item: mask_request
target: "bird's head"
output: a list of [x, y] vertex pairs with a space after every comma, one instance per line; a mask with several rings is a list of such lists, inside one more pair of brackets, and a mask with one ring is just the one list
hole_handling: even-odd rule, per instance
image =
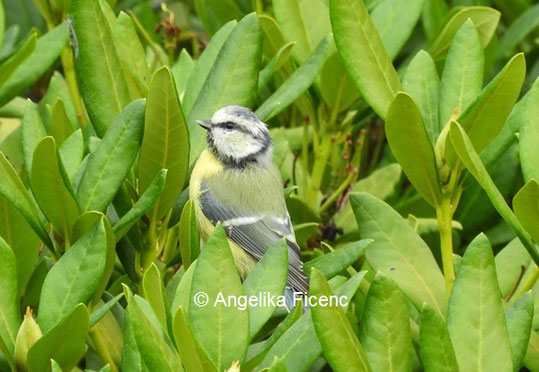
[[271, 163], [272, 153], [272, 140], [266, 125], [249, 109], [241, 106], [226, 106], [216, 111], [210, 120], [199, 120], [196, 122], [207, 131], [208, 148], [214, 153], [214, 155], [226, 165], [238, 168], [242, 168], [251, 163], [256, 163], [263, 166], [267, 166]]

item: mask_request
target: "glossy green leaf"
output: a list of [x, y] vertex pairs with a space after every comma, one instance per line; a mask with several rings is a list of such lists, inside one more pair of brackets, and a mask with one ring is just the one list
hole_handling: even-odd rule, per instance
[[260, 14], [258, 16], [262, 31], [264, 35], [263, 40], [263, 55], [266, 59], [270, 59], [276, 54], [278, 50], [284, 46], [287, 42], [279, 25], [274, 18], [267, 14]]
[[243, 14], [238, 5], [234, 0], [195, 0], [195, 8], [199, 17], [208, 33], [213, 34], [229, 21], [239, 19], [241, 18]]
[[513, 200], [513, 206], [514, 212], [517, 218], [522, 225], [528, 232], [536, 242], [539, 242], [539, 184], [535, 179], [531, 179], [525, 186], [523, 186], [515, 196]]
[[[288, 265], [288, 246], [284, 240], [279, 240], [268, 250], [247, 277], [243, 284], [245, 294], [249, 297], [256, 297], [269, 295], [277, 297], [283, 295], [287, 281]], [[273, 314], [276, 308], [270, 304], [263, 306], [255, 306], [248, 309], [249, 312], [250, 340], [256, 335]]]
[[384, 202], [366, 193], [354, 193], [349, 197], [358, 223], [360, 234], [363, 239], [374, 239], [367, 249], [366, 256], [369, 263], [375, 270], [383, 273], [397, 282], [402, 290], [417, 308], [422, 308], [424, 302], [435, 308], [440, 314], [445, 314], [446, 302], [446, 294], [443, 276], [429, 248], [401, 216]]
[[519, 96], [520, 90], [525, 77], [526, 67], [524, 56], [523, 54], [518, 54], [510, 60], [507, 64], [498, 74], [483, 90], [475, 100], [463, 114], [459, 118], [459, 122], [468, 135], [473, 144], [476, 151], [480, 154], [486, 147], [498, 134], [505, 122]]
[[[87, 308], [82, 304], [78, 304], [53, 328], [44, 334], [29, 350], [28, 355], [29, 371], [34, 372], [39, 372], [48, 371], [50, 366], [50, 360], [53, 359], [65, 370], [70, 370], [74, 368], [86, 350], [85, 342], [88, 331], [89, 318]], [[68, 336], [69, 342], [65, 341]]]
[[151, 76], [150, 69], [147, 64], [145, 51], [138, 37], [136, 29], [130, 16], [122, 11], [118, 16], [112, 29], [114, 44], [116, 48], [119, 59], [127, 71], [129, 75], [135, 82], [142, 93], [146, 93]]
[[461, 161], [485, 191], [493, 205], [512, 230], [516, 233], [535, 262], [539, 264], [539, 253], [531, 240], [529, 235], [523, 228], [507, 204], [504, 198], [490, 177], [479, 156], [475, 151], [471, 142], [464, 131], [457, 122], [451, 122], [450, 137], [453, 145]]
[[23, 118], [22, 119], [22, 134], [21, 143], [25, 166], [26, 173], [29, 179], [31, 178], [31, 174], [33, 155], [36, 146], [47, 134], [40, 116], [36, 105], [31, 100], [27, 100]]
[[511, 351], [501, 297], [496, 275], [494, 260], [490, 243], [485, 235], [481, 234], [469, 244], [457, 271], [455, 283], [449, 300], [447, 322], [460, 370], [485, 370], [512, 371]]
[[432, 205], [438, 204], [441, 199], [441, 192], [439, 184], [436, 161], [433, 148], [427, 131], [423, 122], [420, 109], [411, 97], [407, 94], [402, 92], [397, 95], [395, 99], [391, 104], [387, 113], [386, 124], [385, 128], [387, 139], [392, 151], [408, 178], [424, 199]]
[[502, 296], [505, 298], [515, 287], [522, 274], [523, 268], [528, 268], [532, 262], [531, 258], [518, 238], [515, 238], [509, 243], [496, 255], [495, 260], [498, 280]]
[[168, 67], [163, 67], [156, 72], [152, 78], [148, 94], [144, 125], [144, 134], [138, 163], [139, 185], [140, 191], [144, 192], [162, 169], [168, 170], [164, 188], [158, 202], [154, 208], [154, 218], [163, 218], [171, 208], [183, 189], [189, 165], [189, 136], [172, 75]]
[[2, 268], [2, 285], [0, 288], [0, 337], [6, 345], [9, 354], [13, 355], [15, 341], [17, 333], [21, 320], [19, 309], [19, 288], [17, 264], [16, 256], [4, 240], [0, 236], [0, 260]]
[[75, 52], [76, 57], [75, 64], [81, 91], [87, 111], [95, 130], [99, 137], [103, 137], [115, 118], [129, 102], [129, 95], [127, 86], [113, 41], [112, 32], [98, 1], [73, 0], [70, 4], [70, 8], [76, 45]]
[[382, 273], [378, 273], [372, 283], [367, 296], [363, 318], [360, 325], [359, 338], [368, 361], [372, 369], [378, 371], [408, 371], [411, 367], [412, 346], [409, 320], [403, 294], [395, 282]]
[[[315, 306], [311, 308], [312, 314], [312, 319], [316, 333], [326, 359], [334, 371], [369, 371], [371, 370], [365, 354], [343, 310], [338, 305], [330, 306]], [[324, 296], [329, 299], [333, 294], [323, 274], [319, 270], [313, 269], [311, 277], [309, 295], [320, 299]]]
[[[198, 343], [218, 371], [229, 368], [234, 361], [243, 362], [247, 351], [249, 332], [249, 313], [235, 306], [226, 306], [227, 296], [233, 296], [237, 298], [244, 293], [224, 229], [218, 225], [203, 247], [194, 272], [191, 290], [191, 300], [201, 292], [206, 293], [208, 302], [206, 306], [198, 306], [191, 304], [188, 310], [188, 320], [194, 335]], [[219, 302], [219, 293], [224, 298]]]
[[124, 295], [124, 293], [120, 293], [99, 307], [90, 314], [89, 328], [91, 328], [99, 322], [118, 302]]
[[497, 56], [500, 58], [506, 57], [527, 35], [535, 30], [539, 25], [539, 3], [528, 9], [523, 13], [509, 26], [499, 43]]
[[438, 36], [428, 49], [435, 60], [442, 57], [449, 48], [456, 33], [469, 18], [477, 29], [481, 44], [485, 48], [495, 33], [500, 17], [500, 12], [492, 8], [481, 6], [470, 6], [455, 12], [439, 33]]
[[161, 275], [156, 265], [152, 263], [148, 269], [144, 273], [142, 280], [142, 286], [145, 299], [147, 300], [164, 330], [167, 330], [168, 325], [168, 321], [170, 321], [170, 312], [167, 313], [168, 307], [165, 301], [164, 289], [162, 284]]
[[[276, 341], [270, 339], [273, 343], [265, 355], [258, 368], [270, 367], [276, 357], [281, 359], [289, 371], [307, 371], [309, 368], [322, 353], [322, 348], [318, 340], [311, 316], [311, 311], [307, 311], [287, 329], [282, 334]], [[334, 291], [336, 296], [344, 296], [349, 299], [353, 297], [363, 279], [365, 272], [360, 272], [341, 285]], [[344, 312], [348, 308], [345, 307]], [[291, 321], [295, 318], [290, 318]]]
[[331, 106], [333, 110], [340, 112], [348, 108], [352, 103], [358, 99], [360, 95], [358, 90], [347, 71], [340, 55], [336, 50], [333, 54], [329, 53], [320, 71], [317, 85], [324, 100]]
[[288, 60], [293, 49], [295, 45], [293, 41], [282, 46], [261, 71], [260, 71], [258, 79], [258, 91], [261, 92], [267, 85], [270, 81], [272, 77], [278, 69], [282, 67]]
[[152, 182], [141, 196], [129, 211], [119, 219], [113, 227], [113, 231], [118, 242], [139, 219], [147, 213], [154, 206], [162, 192], [165, 184], [165, 180], [167, 175], [167, 171], [163, 169], [157, 174]]
[[336, 45], [347, 69], [363, 97], [371, 106], [378, 115], [385, 118], [388, 107], [397, 93], [401, 88], [400, 80], [383, 45], [381, 38], [368, 14], [362, 0], [330, 0], [330, 10], [331, 22]]
[[94, 226], [73, 245], [51, 269], [45, 279], [41, 293], [38, 319], [38, 323], [44, 333], [52, 329], [79, 303], [88, 303], [93, 297], [99, 286], [104, 273], [107, 255], [107, 244], [104, 220], [99, 220]]
[[430, 306], [425, 304], [421, 313], [420, 324], [420, 353], [423, 366], [426, 372], [436, 372], [440, 371], [455, 372], [459, 370], [455, 354], [445, 320], [437, 311]]
[[527, 351], [525, 357], [523, 361], [524, 366], [535, 372], [537, 367], [539, 364], [539, 334], [534, 330], [532, 330], [530, 337]]
[[32, 188], [34, 195], [44, 214], [52, 224], [55, 231], [59, 233], [69, 245], [70, 238], [73, 225], [80, 213], [78, 205], [75, 199], [72, 187], [59, 156], [53, 137], [47, 136], [36, 145], [32, 164], [31, 181]]
[[422, 25], [425, 33], [429, 41], [436, 37], [442, 26], [446, 16], [449, 10], [449, 6], [445, 0], [425, 0], [422, 17]]
[[407, 67], [403, 80], [403, 88], [413, 99], [417, 104], [420, 109], [426, 131], [433, 147], [435, 145], [442, 128], [439, 124], [438, 116], [440, 81], [434, 62], [428, 52], [421, 50], [415, 56]]
[[484, 60], [483, 50], [477, 30], [472, 21], [468, 19], [456, 33], [451, 44], [445, 64], [441, 79], [440, 90], [440, 98], [439, 119], [442, 126], [451, 118], [454, 112], [463, 113], [469, 106], [481, 90], [483, 82]]
[[36, 33], [32, 33], [30, 36], [18, 49], [9, 59], [0, 65], [0, 86], [4, 84], [6, 81], [19, 67], [34, 51], [36, 47], [37, 35]]
[[41, 223], [36, 204], [24, 186], [21, 180], [12, 166], [6, 158], [4, 154], [0, 151], [0, 194], [14, 206], [44, 243], [51, 249], [53, 249], [53, 245], [47, 233]]
[[79, 129], [69, 136], [59, 148], [59, 153], [61, 161], [64, 166], [65, 171], [70, 181], [73, 182], [75, 174], [81, 165], [83, 159], [84, 153], [84, 141], [82, 131], [83, 130]]
[[183, 309], [179, 306], [174, 316], [174, 335], [178, 349], [180, 355], [184, 366], [187, 371], [210, 371], [214, 370], [213, 366], [209, 363], [201, 353], [200, 350], [195, 341], [184, 314]]
[[537, 144], [539, 140], [539, 124], [537, 120], [539, 113], [539, 79], [537, 79], [534, 85], [515, 107], [519, 107], [518, 111], [515, 115], [515, 124], [520, 124], [520, 141], [519, 145], [521, 166], [523, 175], [526, 182], [533, 178], [539, 181], [539, 167], [537, 159], [539, 159], [539, 150]]
[[186, 315], [188, 314], [188, 310], [192, 301], [191, 293], [192, 281], [197, 261], [194, 261], [186, 271], [182, 277], [180, 282], [175, 292], [173, 301], [172, 302], [172, 313], [175, 313], [178, 307], [181, 306], [183, 310]]
[[188, 82], [196, 65], [192, 58], [186, 50], [187, 49], [182, 49], [176, 62], [171, 68], [171, 72], [174, 78], [175, 84], [181, 100], [183, 100], [183, 98], [186, 88]]
[[367, 239], [346, 244], [331, 252], [318, 257], [305, 263], [304, 267], [304, 271], [309, 277], [312, 269], [316, 269], [323, 274], [325, 278], [329, 279], [337, 275], [345, 270], [357, 261], [364, 253], [367, 247], [371, 244], [372, 240]]
[[49, 131], [54, 138], [56, 142], [59, 146], [75, 131], [67, 116], [63, 101], [59, 98], [54, 104], [51, 109], [51, 118]]
[[248, 107], [253, 105], [258, 82], [258, 73], [260, 65], [262, 47], [261, 42], [262, 36], [259, 22], [255, 13], [251, 13], [242, 19], [230, 34], [218, 55], [212, 68], [200, 91], [197, 99], [188, 115], [188, 121], [191, 147], [190, 164], [195, 161], [205, 146], [205, 132], [195, 121], [202, 119], [210, 119], [214, 112], [221, 107], [233, 104]]
[[182, 101], [182, 107], [186, 115], [188, 116], [211, 71], [215, 63], [222, 48], [232, 31], [237, 25], [237, 21], [230, 21], [221, 28], [212, 37], [210, 41], [198, 60], [185, 87], [185, 94]]
[[391, 60], [394, 60], [404, 45], [410, 37], [421, 14], [425, 0], [385, 0], [375, 7], [370, 16], [379, 34], [385, 49]]
[[262, 121], [266, 121], [277, 115], [298, 98], [302, 93], [306, 91], [313, 82], [318, 74], [327, 55], [329, 49], [330, 37], [328, 36], [322, 40], [313, 53], [262, 105], [257, 109], [255, 113]]
[[45, 73], [56, 60], [67, 43], [68, 39], [68, 29], [66, 24], [62, 23], [52, 30], [48, 32], [37, 40], [36, 47], [32, 54], [21, 63], [18, 67], [0, 87], [0, 107], [10, 101], [15, 97], [23, 93], [39, 78]]
[[78, 187], [77, 194], [82, 212], [92, 210], [103, 211], [110, 204], [131, 168], [137, 156], [143, 133], [145, 104], [144, 100], [137, 100], [129, 104], [113, 122], [97, 148], [90, 156], [84, 173]]
[[77, 112], [74, 106], [70, 91], [66, 81], [59, 71], [55, 71], [49, 82], [45, 96], [39, 101], [38, 105], [41, 114], [45, 123], [45, 127], [48, 128], [50, 123], [50, 115], [49, 108], [53, 106], [57, 100], [62, 99], [66, 113], [69, 120], [73, 125], [77, 123], [78, 120], [77, 116]]
[[197, 226], [193, 203], [191, 199], [189, 199], [184, 206], [181, 215], [179, 224], [179, 240], [182, 263], [187, 269], [191, 266], [191, 264], [198, 256], [200, 252], [200, 240], [199, 231]]
[[143, 364], [150, 371], [181, 371], [180, 360], [177, 354], [167, 343], [162, 334], [158, 331], [153, 323], [147, 316], [141, 307], [142, 299], [131, 295], [128, 299], [127, 315], [131, 325], [134, 336], [140, 355]]
[[524, 357], [528, 348], [528, 344], [533, 327], [534, 307], [532, 293], [529, 291], [520, 297], [512, 306], [507, 309], [505, 314], [509, 336], [509, 341], [511, 346], [512, 354], [513, 369], [517, 371], [521, 368]]
[[285, 39], [289, 42], [295, 42], [296, 46], [292, 53], [296, 60], [300, 63], [304, 63], [325, 36], [329, 33], [331, 28], [329, 20], [327, 2], [325, 5], [323, 0], [273, 0], [273, 8], [276, 20], [282, 30]]

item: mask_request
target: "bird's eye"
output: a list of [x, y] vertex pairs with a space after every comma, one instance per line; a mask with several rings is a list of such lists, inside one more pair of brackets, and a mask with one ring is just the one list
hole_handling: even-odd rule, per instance
[[235, 126], [235, 124], [231, 122], [227, 122], [226, 124], [225, 122], [225, 128], [231, 130], [229, 129], [233, 129]]

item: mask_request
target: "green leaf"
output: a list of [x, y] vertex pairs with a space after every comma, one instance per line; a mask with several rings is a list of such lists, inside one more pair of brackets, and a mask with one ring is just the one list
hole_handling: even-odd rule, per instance
[[529, 235], [523, 228], [507, 204], [504, 198], [490, 177], [479, 156], [475, 151], [471, 142], [464, 131], [459, 124], [455, 122], [451, 122], [450, 136], [453, 146], [462, 162], [485, 191], [493, 205], [512, 230], [515, 232], [524, 245], [534, 262], [539, 263], [539, 253], [531, 240]]
[[210, 371], [214, 370], [213, 366], [205, 358], [202, 354], [195, 341], [184, 314], [182, 307], [179, 306], [174, 316], [174, 335], [182, 361], [187, 371]]
[[[184, 95], [186, 88], [188, 82], [196, 65], [192, 58], [186, 50], [187, 49], [182, 49], [176, 62], [171, 68], [172, 75], [173, 75], [176, 87], [181, 99], [183, 100]], [[213, 41], [215, 36], [210, 40]], [[200, 57], [197, 62], [200, 61]]]
[[515, 238], [508, 244], [496, 255], [495, 260], [497, 271], [497, 275], [502, 297], [506, 298], [506, 297], [515, 287], [519, 279], [523, 273], [523, 267], [528, 268], [532, 262], [531, 258], [518, 238]]
[[65, 107], [62, 99], [57, 99], [54, 104], [51, 110], [50, 133], [54, 138], [58, 145], [59, 146], [75, 131], [67, 115]]
[[443, 127], [447, 121], [451, 118], [454, 112], [463, 113], [479, 93], [481, 90], [483, 82], [484, 60], [483, 50], [478, 32], [472, 21], [468, 19], [456, 33], [451, 44], [445, 64], [441, 79], [440, 90], [440, 101], [439, 115], [440, 125]]
[[434, 42], [430, 46], [429, 50], [435, 60], [443, 56], [450, 47], [452, 41], [456, 33], [469, 18], [477, 29], [482, 47], [485, 48], [489, 43], [495, 32], [501, 15], [499, 11], [488, 7], [480, 6], [470, 6], [457, 11], [445, 25], [438, 35]]
[[143, 133], [145, 104], [144, 100], [136, 100], [127, 106], [113, 122], [95, 151], [91, 153], [84, 173], [78, 187], [77, 194], [82, 212], [91, 210], [104, 211], [113, 199], [131, 168], [137, 156]]
[[534, 330], [532, 330], [530, 337], [527, 351], [525, 357], [523, 361], [524, 366], [528, 368], [533, 371], [536, 371], [539, 364], [539, 334]]
[[18, 49], [9, 59], [0, 65], [0, 86], [4, 84], [6, 81], [29, 56], [34, 52], [36, 45], [37, 37], [37, 33], [32, 33], [30, 36]]
[[298, 98], [302, 94], [304, 93], [313, 82], [318, 74], [328, 54], [330, 39], [329, 35], [322, 40], [313, 53], [262, 105], [257, 109], [255, 113], [262, 121], [266, 121], [277, 115]]
[[192, 281], [197, 261], [195, 260], [185, 272], [185, 274], [183, 275], [174, 295], [174, 298], [172, 302], [172, 313], [175, 313], [178, 307], [181, 306], [184, 312], [188, 315], [188, 310], [192, 301], [191, 295]]
[[154, 208], [153, 218], [162, 219], [172, 207], [183, 188], [187, 174], [189, 163], [189, 136], [172, 75], [168, 67], [163, 67], [154, 74], [151, 81], [148, 95], [145, 115], [144, 134], [138, 163], [139, 185], [140, 191], [144, 192], [162, 169], [168, 170], [164, 188], [159, 200]]
[[189, 114], [211, 71], [215, 63], [222, 48], [232, 31], [237, 25], [237, 21], [230, 21], [222, 27], [211, 37], [210, 41], [197, 61], [190, 76], [185, 88], [185, 94], [182, 101], [182, 107], [186, 115]]
[[[236, 306], [226, 306], [226, 302], [229, 296], [238, 297], [244, 295], [244, 293], [224, 229], [218, 225], [210, 236], [202, 249], [194, 272], [191, 290], [191, 298], [202, 292], [207, 295], [208, 302], [206, 306], [196, 306], [190, 305], [188, 311], [188, 320], [196, 340], [218, 371], [229, 368], [234, 361], [243, 362], [247, 349], [249, 337], [249, 313]], [[218, 301], [220, 295], [223, 301]]]
[[510, 60], [507, 64], [498, 74], [483, 90], [475, 100], [463, 114], [459, 118], [459, 122], [468, 135], [476, 151], [480, 154], [497, 135], [506, 121], [506, 120], [518, 98], [522, 84], [524, 81], [526, 70], [525, 58], [523, 54], [518, 54]]
[[139, 296], [128, 296], [127, 318], [130, 323], [143, 365], [145, 365], [149, 371], [177, 371], [181, 370], [181, 366], [179, 358], [177, 354], [168, 344], [162, 333], [157, 330], [156, 327], [146, 314], [143, 308], [141, 308], [141, 304], [146, 304]]
[[38, 322], [43, 332], [48, 332], [79, 303], [88, 303], [93, 297], [97, 290], [104, 275], [107, 256], [107, 244], [104, 220], [100, 219], [95, 225], [72, 246], [49, 271], [43, 284], [40, 299]]
[[410, 95], [420, 108], [423, 120], [431, 145], [435, 145], [442, 128], [439, 124], [438, 116], [440, 81], [434, 62], [428, 52], [421, 50], [415, 56], [407, 67], [403, 80], [403, 89]]
[[91, 328], [95, 325], [102, 319], [103, 319], [108, 312], [109, 311], [113, 308], [124, 295], [124, 293], [120, 293], [95, 310], [90, 314], [89, 328]]
[[359, 338], [368, 361], [372, 369], [378, 371], [409, 371], [411, 368], [413, 348], [411, 340], [410, 323], [403, 295], [396, 283], [387, 276], [379, 272], [371, 284], [365, 305], [364, 314], [360, 325]]
[[[38, 372], [47, 371], [50, 366], [50, 360], [53, 359], [60, 365], [63, 370], [70, 370], [74, 368], [86, 350], [85, 342], [88, 332], [89, 319], [88, 312], [84, 304], [78, 304], [53, 328], [44, 334], [29, 350], [28, 354], [29, 372]], [[69, 342], [65, 342], [68, 338]]]
[[347, 244], [327, 254], [318, 257], [305, 263], [303, 270], [309, 277], [312, 269], [316, 269], [323, 274], [326, 279], [329, 279], [337, 275], [345, 270], [357, 261], [364, 253], [367, 247], [371, 244], [372, 240], [368, 239]]
[[156, 265], [153, 262], [148, 269], [144, 273], [142, 280], [142, 286], [145, 299], [147, 300], [164, 330], [166, 331], [171, 317], [168, 306], [165, 302], [165, 296], [160, 273]]
[[270, 59], [286, 44], [286, 40], [280, 27], [276, 20], [267, 14], [258, 14], [260, 25], [264, 35], [263, 42], [263, 55], [266, 59]]
[[518, 44], [530, 33], [534, 31], [539, 25], [539, 3], [529, 8], [516, 19], [508, 28], [499, 43], [497, 57], [499, 58], [503, 58], [513, 51]]
[[62, 75], [57, 71], [55, 71], [49, 82], [45, 96], [40, 100], [38, 106], [41, 114], [45, 122], [45, 126], [46, 128], [50, 127], [50, 109], [58, 99], [62, 99], [65, 110], [70, 123], [75, 124], [78, 122], [77, 113], [72, 100], [67, 83]]
[[211, 34], [218, 30], [228, 21], [241, 18], [243, 14], [234, 0], [195, 0], [195, 8], [199, 17], [203, 24], [205, 29]]
[[523, 186], [515, 196], [513, 200], [513, 206], [514, 212], [517, 218], [522, 225], [528, 232], [536, 242], [539, 242], [539, 184], [535, 179], [531, 179], [525, 186]]
[[516, 124], [520, 124], [520, 141], [519, 145], [521, 166], [523, 175], [526, 182], [533, 178], [539, 181], [539, 167], [537, 159], [539, 159], [539, 152], [537, 144], [539, 140], [539, 124], [537, 120], [539, 116], [539, 79], [537, 79], [534, 85], [526, 95], [514, 108], [520, 107], [516, 115]]
[[129, 95], [127, 86], [116, 50], [113, 43], [112, 31], [100, 6], [99, 1], [73, 0], [70, 5], [70, 14], [72, 18], [75, 41], [75, 65], [85, 106], [93, 126], [99, 137], [103, 137], [111, 124], [129, 101]]
[[419, 107], [417, 106], [412, 97], [405, 93], [399, 92], [391, 104], [387, 113], [385, 131], [392, 152], [395, 156], [408, 178], [424, 199], [433, 206], [439, 204], [441, 197], [436, 160], [431, 142], [427, 131], [424, 125]]
[[24, 289], [34, 269], [39, 254], [40, 244], [40, 240], [26, 221], [18, 211], [2, 196], [0, 196], [0, 235], [11, 248], [17, 260], [17, 271], [18, 275], [19, 289]]
[[184, 206], [181, 215], [179, 224], [179, 239], [182, 264], [187, 269], [191, 266], [192, 262], [197, 258], [200, 252], [200, 240], [199, 231], [197, 226], [195, 213], [192, 199], [189, 199]]
[[385, 0], [375, 7], [370, 16], [379, 34], [385, 48], [391, 60], [394, 60], [406, 42], [410, 37], [421, 14], [423, 8], [424, 0]]
[[331, 30], [328, 13], [327, 1], [325, 5], [323, 0], [273, 0], [273, 8], [277, 22], [282, 30], [284, 36], [288, 42], [296, 42], [296, 46], [292, 53], [294, 57], [299, 63], [303, 63], [313, 52], [315, 48], [321, 41]]
[[80, 214], [79, 208], [75, 199], [71, 184], [61, 162], [53, 137], [48, 136], [41, 140], [36, 147], [32, 164], [31, 181], [32, 188], [34, 195], [44, 214], [52, 224], [54, 228], [64, 239], [68, 246], [73, 225]]
[[449, 10], [449, 6], [445, 0], [425, 0], [422, 17], [422, 25], [425, 33], [429, 41], [433, 39], [438, 33], [441, 29], [445, 17]]
[[[245, 294], [249, 297], [256, 297], [269, 295], [277, 297], [283, 295], [287, 281], [288, 265], [288, 246], [284, 239], [276, 242], [264, 255], [247, 277], [243, 284]], [[249, 337], [251, 341], [269, 319], [275, 311], [276, 307], [266, 303], [265, 306], [259, 306], [249, 307], [249, 321], [250, 331]]]
[[0, 87], [0, 106], [2, 106], [10, 101], [15, 97], [22, 94], [37, 80], [46, 72], [59, 56], [68, 41], [68, 29], [66, 24], [62, 23], [38, 39], [33, 53], [21, 63], [18, 67]]
[[27, 100], [23, 118], [22, 119], [22, 136], [21, 143], [25, 166], [26, 173], [29, 179], [31, 178], [31, 174], [33, 155], [35, 149], [37, 145], [47, 134], [44, 127], [36, 105], [31, 100]]
[[528, 348], [528, 344], [533, 327], [534, 305], [531, 291], [528, 291], [523, 295], [510, 307], [505, 312], [509, 337], [512, 353], [512, 359], [513, 369], [516, 371], [520, 370], [525, 355]]
[[72, 182], [74, 181], [74, 177], [82, 162], [84, 154], [84, 141], [82, 131], [83, 130], [79, 129], [69, 136], [59, 148], [59, 153], [61, 161], [68, 176], [70, 181]]
[[446, 302], [446, 294], [443, 276], [429, 248], [401, 216], [384, 202], [366, 193], [354, 193], [349, 197], [358, 223], [360, 234], [363, 239], [374, 239], [367, 249], [366, 256], [369, 263], [375, 270], [383, 273], [397, 282], [402, 290], [417, 308], [422, 308], [424, 302], [435, 308], [440, 314], [445, 314]]
[[[365, 354], [343, 310], [338, 305], [330, 306], [315, 306], [311, 308], [314, 327], [319, 341], [322, 347], [324, 355], [331, 367], [336, 371], [369, 371], [371, 370]], [[319, 301], [324, 297], [329, 299], [333, 294], [323, 274], [314, 268], [311, 275], [310, 288], [309, 295], [316, 297]]]
[[24, 186], [21, 180], [14, 169], [6, 158], [4, 154], [0, 151], [0, 194], [14, 206], [44, 243], [52, 250], [54, 250], [53, 245], [47, 233], [41, 224], [39, 215], [36, 204]]
[[457, 270], [456, 277], [449, 301], [447, 320], [449, 332], [452, 340], [460, 370], [483, 370], [512, 371], [511, 350], [508, 337], [500, 290], [498, 286], [492, 249], [486, 235], [480, 234], [469, 245]]
[[0, 236], [0, 261], [2, 268], [2, 286], [0, 286], [0, 337], [5, 344], [10, 355], [13, 355], [15, 341], [18, 329], [21, 322], [21, 318], [19, 308], [19, 288], [17, 264], [16, 256], [4, 240]]
[[282, 46], [259, 73], [258, 82], [258, 91], [261, 92], [267, 85], [270, 81], [272, 77], [288, 60], [295, 44], [293, 41]]
[[261, 42], [262, 36], [259, 22], [255, 13], [251, 13], [243, 18], [233, 30], [220, 51], [210, 72], [201, 89], [197, 99], [189, 113], [188, 120], [191, 148], [190, 157], [191, 164], [196, 160], [205, 146], [205, 132], [195, 121], [202, 119], [209, 119], [218, 108], [233, 104], [248, 107], [252, 106], [257, 91], [258, 73], [260, 66], [262, 46]]
[[113, 231], [118, 242], [139, 219], [143, 216], [154, 206], [162, 192], [164, 187], [167, 174], [167, 170], [163, 169], [157, 174], [152, 182], [141, 196], [129, 211], [119, 219], [113, 227]]
[[385, 118], [388, 107], [401, 87], [399, 78], [383, 45], [381, 38], [368, 14], [362, 0], [330, 0], [330, 14], [332, 27], [337, 48], [352, 79], [360, 91], [363, 97], [380, 117]]
[[429, 305], [425, 304], [421, 313], [420, 324], [420, 349], [421, 361], [426, 372], [435, 372], [439, 371], [456, 372], [459, 370], [455, 354], [445, 320], [438, 312]]

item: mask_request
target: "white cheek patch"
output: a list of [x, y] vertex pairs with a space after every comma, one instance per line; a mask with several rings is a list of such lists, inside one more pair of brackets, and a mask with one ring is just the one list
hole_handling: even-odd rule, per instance
[[236, 130], [227, 130], [219, 128], [215, 128], [213, 138], [215, 146], [220, 153], [234, 159], [239, 160], [248, 156], [256, 153], [262, 149], [263, 145], [261, 142], [253, 138], [249, 134]]

